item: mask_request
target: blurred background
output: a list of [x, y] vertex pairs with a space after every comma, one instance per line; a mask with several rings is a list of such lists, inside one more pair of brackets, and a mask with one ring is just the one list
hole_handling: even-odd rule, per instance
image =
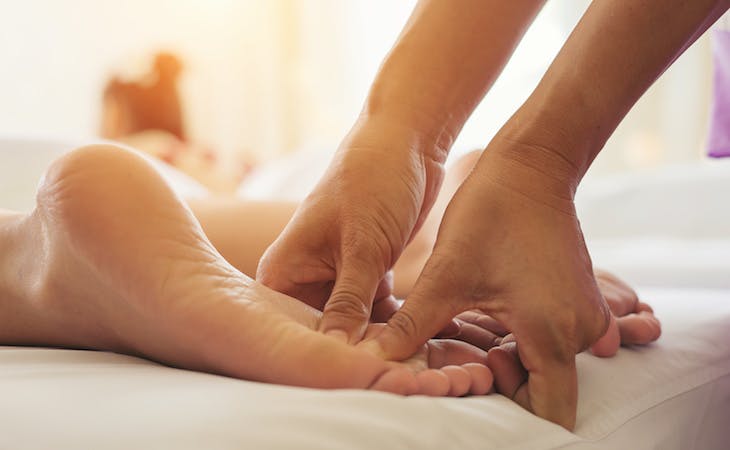
[[[380, 63], [412, 10], [415, 0], [95, 0], [0, 0], [0, 135], [19, 137], [81, 138], [124, 133], [123, 129], [110, 130], [109, 122], [118, 121], [130, 86], [145, 86], [161, 77], [153, 68], [156, 54], [163, 51], [181, 66], [169, 82], [178, 89], [179, 97], [169, 108], [171, 116], [177, 115], [186, 132], [176, 138], [195, 150], [187, 163], [176, 163], [207, 184], [226, 191], [252, 167], [300, 152], [330, 155], [356, 117]], [[637, 171], [703, 159], [711, 85], [711, 51], [706, 35], [672, 67], [630, 113], [592, 169], [591, 178], [622, 171]], [[451, 156], [485, 146], [496, 131], [530, 93], [589, 2], [548, 2], [503, 74], [464, 129]], [[173, 161], [169, 141], [149, 135], [142, 145], [152, 145], [150, 152]]]

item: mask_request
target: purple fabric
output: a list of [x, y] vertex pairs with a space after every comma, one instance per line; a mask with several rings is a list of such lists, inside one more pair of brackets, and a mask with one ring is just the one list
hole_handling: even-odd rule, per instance
[[708, 152], [710, 157], [730, 157], [730, 31], [719, 29], [713, 31], [714, 92], [710, 122], [710, 128], [708, 140]]

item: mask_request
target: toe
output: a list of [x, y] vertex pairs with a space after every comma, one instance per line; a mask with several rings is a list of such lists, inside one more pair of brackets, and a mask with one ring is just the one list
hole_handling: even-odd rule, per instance
[[493, 375], [489, 368], [484, 365], [476, 363], [468, 363], [462, 366], [462, 367], [469, 372], [471, 379], [471, 383], [469, 393], [473, 395], [484, 395], [490, 392], [493, 386]]
[[620, 331], [621, 341], [622, 345], [641, 345], [650, 343], [658, 339], [661, 333], [661, 326], [659, 322], [651, 312], [646, 311], [642, 311], [637, 314], [632, 314], [618, 319], [618, 327]]
[[448, 377], [450, 384], [450, 390], [448, 395], [454, 397], [459, 397], [465, 395], [470, 391], [471, 383], [471, 375], [468, 370], [460, 366], [451, 365], [441, 368], [442, 372]]
[[417, 373], [416, 377], [419, 387], [419, 394], [430, 396], [444, 396], [448, 395], [451, 389], [449, 377], [445, 373], [440, 370], [434, 369], [430, 369]]
[[376, 380], [370, 388], [370, 389], [402, 395], [412, 395], [418, 393], [419, 385], [412, 371], [404, 368], [397, 368], [386, 372]]

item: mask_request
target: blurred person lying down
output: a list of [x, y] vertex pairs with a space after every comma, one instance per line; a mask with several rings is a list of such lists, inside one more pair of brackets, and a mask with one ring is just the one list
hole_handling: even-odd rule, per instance
[[184, 118], [184, 103], [178, 87], [184, 68], [182, 60], [173, 53], [159, 52], [155, 56], [148, 70], [139, 76], [128, 80], [115, 75], [107, 82], [102, 95], [100, 136], [106, 139], [117, 141], [138, 149], [175, 167], [203, 184], [210, 190], [220, 193], [231, 193], [240, 182], [251, 165], [245, 161], [228, 161], [224, 166], [220, 163], [218, 155], [213, 149], [190, 139]]
[[[299, 300], [271, 290], [251, 278], [265, 249], [285, 227], [297, 208], [295, 203], [248, 202], [240, 199], [184, 202], [146, 161], [133, 152], [113, 146], [96, 146], [80, 148], [58, 159], [49, 168], [37, 192], [37, 206], [28, 214], [0, 210], [0, 318], [0, 345], [34, 345], [111, 351], [144, 357], [171, 366], [264, 382], [320, 388], [364, 388], [403, 394], [454, 396], [488, 394], [495, 384], [503, 394], [520, 385], [526, 375], [516, 355], [517, 347], [506, 328], [479, 311], [467, 311], [406, 361], [385, 361], [357, 345], [350, 345], [318, 331], [322, 302], [302, 294]], [[406, 297], [431, 250], [445, 206], [478, 157], [474, 152], [461, 159], [449, 173], [436, 206], [395, 267], [394, 274], [377, 294], [365, 342], [399, 306], [394, 295]], [[596, 272], [597, 280], [614, 313], [608, 332], [591, 348], [597, 356], [612, 356], [621, 345], [646, 344], [660, 337], [660, 325], [649, 306], [639, 301], [632, 288], [608, 273]]]

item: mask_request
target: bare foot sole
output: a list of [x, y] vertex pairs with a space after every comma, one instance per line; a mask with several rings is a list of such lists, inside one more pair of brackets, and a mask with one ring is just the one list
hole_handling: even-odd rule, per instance
[[299, 301], [273, 291], [246, 277], [225, 261], [211, 245], [192, 213], [145, 161], [133, 153], [110, 146], [85, 147], [63, 157], [51, 166], [39, 190], [36, 209], [28, 216], [6, 216], [0, 228], [0, 242], [14, 242], [8, 255], [16, 257], [8, 272], [23, 276], [0, 284], [5, 290], [3, 310], [12, 310], [17, 327], [0, 327], [0, 344], [41, 345], [107, 350], [146, 357], [169, 365], [258, 381], [321, 388], [369, 388], [404, 394], [455, 395], [488, 393], [493, 383], [484, 351], [463, 343], [432, 341], [405, 363], [387, 362], [361, 349], [317, 333], [319, 312]]

